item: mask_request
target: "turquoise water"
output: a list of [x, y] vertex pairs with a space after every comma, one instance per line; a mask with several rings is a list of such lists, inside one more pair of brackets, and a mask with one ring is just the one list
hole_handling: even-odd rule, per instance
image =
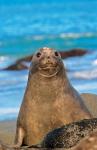
[[[0, 69], [6, 67], [11, 64], [15, 62], [17, 58], [24, 56], [34, 53], [38, 48], [46, 46], [55, 48], [59, 51], [69, 50], [73, 48], [81, 48], [86, 49], [90, 51], [90, 53], [82, 57], [71, 58], [63, 60], [66, 67], [69, 71], [67, 72], [70, 80], [74, 87], [80, 92], [89, 92], [97, 94], [97, 16], [97, 0], [59, 0], [61, 1], [52, 0], [0, 0]], [[22, 71], [0, 71], [0, 120], [11, 119], [16, 119], [19, 109], [23, 96], [27, 82], [28, 74], [28, 70]]]
[[69, 50], [73, 48], [81, 48], [93, 51], [96, 51], [97, 49], [97, 36], [96, 34], [92, 34], [94, 35], [88, 33], [84, 34], [71, 34], [67, 33], [69, 34], [62, 34], [59, 36], [51, 35], [53, 36], [32, 36], [20, 38], [3, 40], [1, 44], [0, 51], [0, 55], [3, 56], [14, 56], [21, 57], [25, 55], [28, 55], [33, 53], [38, 49], [41, 47], [52, 47], [60, 51]]
[[67, 0], [61, 0], [59, 1], [53, 0], [9, 0], [11, 1], [5, 0], [0, 0], [0, 39], [4, 38], [20, 37], [32, 35], [58, 35], [61, 33], [88, 33], [93, 32], [93, 33], [97, 32], [97, 16], [96, 18], [97, 10], [97, 0]]
[[48, 46], [56, 48], [60, 50], [68, 49], [74, 47], [80, 47], [95, 50], [93, 49], [97, 49], [97, 16], [96, 18], [97, 12], [97, 0], [62, 0], [58, 1], [54, 0], [11, 0], [0, 0], [0, 55], [24, 55], [29, 54], [36, 50], [37, 48], [45, 46]]

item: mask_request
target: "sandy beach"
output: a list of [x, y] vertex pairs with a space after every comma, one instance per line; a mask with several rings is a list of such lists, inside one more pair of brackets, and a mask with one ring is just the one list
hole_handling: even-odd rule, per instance
[[4, 143], [11, 144], [14, 142], [15, 133], [16, 125], [16, 121], [4, 121], [0, 122], [0, 141], [3, 141]]

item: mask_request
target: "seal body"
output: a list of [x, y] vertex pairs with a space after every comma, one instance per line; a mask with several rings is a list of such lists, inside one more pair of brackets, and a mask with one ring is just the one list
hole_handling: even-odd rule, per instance
[[47, 48], [42, 48], [34, 55], [32, 61], [29, 74], [28, 81], [26, 89], [24, 96], [23, 102], [22, 102], [17, 121], [17, 127], [16, 134], [15, 143], [17, 146], [26, 145], [30, 145], [40, 143], [46, 133], [65, 124], [82, 119], [86, 118], [90, 118], [91, 116], [86, 107], [84, 106], [83, 101], [81, 97], [78, 93], [72, 86], [69, 81], [67, 77], [64, 65], [58, 52], [54, 51], [53, 49]]

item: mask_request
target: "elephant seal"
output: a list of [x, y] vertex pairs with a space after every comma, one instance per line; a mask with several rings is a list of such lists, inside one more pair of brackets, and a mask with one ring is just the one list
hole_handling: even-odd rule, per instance
[[16, 147], [19, 147], [25, 145], [30, 145], [39, 143], [43, 138], [46, 133], [65, 124], [82, 119], [87, 119], [91, 117], [91, 115], [85, 106], [81, 97], [77, 91], [73, 88], [69, 81], [67, 77], [65, 68], [60, 55], [58, 52], [53, 49], [45, 47], [40, 49], [39, 50], [38, 52], [34, 54], [30, 68], [27, 86], [25, 92], [23, 100], [20, 109], [17, 121], [17, 127], [16, 132], [15, 143]]

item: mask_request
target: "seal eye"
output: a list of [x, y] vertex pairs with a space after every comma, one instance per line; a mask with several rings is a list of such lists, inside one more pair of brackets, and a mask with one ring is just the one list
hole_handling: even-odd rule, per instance
[[39, 58], [41, 55], [41, 53], [39, 52], [35, 55]]
[[58, 52], [55, 52], [55, 56], [59, 56]]

